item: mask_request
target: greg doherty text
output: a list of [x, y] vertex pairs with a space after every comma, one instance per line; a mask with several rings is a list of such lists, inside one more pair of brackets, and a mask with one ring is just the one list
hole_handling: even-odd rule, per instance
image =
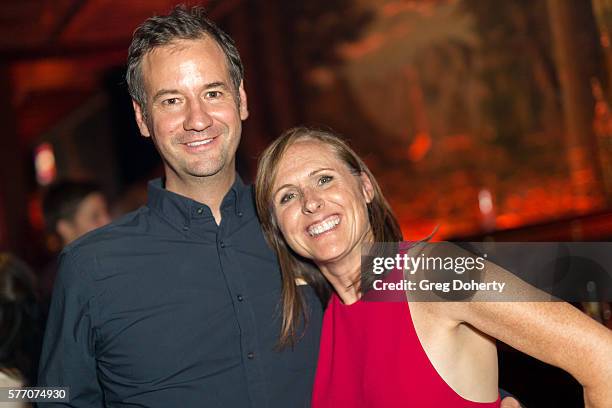
[[373, 283], [373, 289], [379, 291], [440, 291], [446, 293], [453, 291], [482, 291], [503, 293], [506, 283], [500, 282], [494, 280], [490, 282], [480, 282], [473, 280], [469, 281], [455, 280], [451, 282], [434, 282], [424, 279], [417, 282], [404, 279], [397, 282], [385, 282], [382, 280], [375, 280]]

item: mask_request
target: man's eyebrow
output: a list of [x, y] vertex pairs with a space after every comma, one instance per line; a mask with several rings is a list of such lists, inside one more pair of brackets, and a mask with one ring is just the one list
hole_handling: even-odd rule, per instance
[[[154, 95], [153, 100], [155, 101], [162, 97], [166, 95], [176, 94], [180, 94], [179, 90], [173, 89], [161, 89]], [[217, 82], [212, 82], [205, 85], [204, 89], [208, 90], [214, 88], [218, 88], [229, 89], [228, 85], [224, 82], [220, 81], [215, 81]]]
[[179, 93], [178, 90], [170, 89], [161, 89], [163, 90], [160, 90], [154, 95], [153, 100], [154, 102], [163, 96], [171, 94], [177, 94]]
[[229, 89], [228, 85], [224, 82], [220, 81], [216, 81], [218, 82], [214, 82], [206, 84], [205, 89], [218, 88], [222, 88]]
[[[320, 172], [327, 171], [332, 171], [335, 169], [329, 168], [321, 168], [313, 171], [308, 174], [308, 177], [313, 177], [311, 176], [315, 175]], [[273, 196], [275, 196], [279, 193], [278, 192], [287, 187], [290, 187], [294, 185], [289, 183], [281, 186], [273, 193]]]

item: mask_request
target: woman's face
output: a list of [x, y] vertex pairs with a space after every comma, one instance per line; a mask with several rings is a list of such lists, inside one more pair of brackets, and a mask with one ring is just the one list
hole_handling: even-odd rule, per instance
[[311, 259], [319, 265], [355, 258], [359, 263], [361, 251], [360, 244], [371, 238], [368, 215], [367, 204], [372, 200], [373, 190], [369, 179], [365, 174], [357, 175], [352, 174], [344, 162], [340, 160], [331, 148], [321, 142], [312, 140], [302, 140], [289, 147], [280, 161], [272, 192], [274, 214], [281, 231], [290, 247], [301, 256]]

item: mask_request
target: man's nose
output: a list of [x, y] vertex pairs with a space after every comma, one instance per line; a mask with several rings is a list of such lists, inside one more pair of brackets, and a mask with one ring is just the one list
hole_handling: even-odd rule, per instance
[[212, 118], [208, 112], [206, 104], [200, 101], [194, 101], [189, 104], [184, 123], [184, 130], [201, 131], [207, 128], [212, 125]]

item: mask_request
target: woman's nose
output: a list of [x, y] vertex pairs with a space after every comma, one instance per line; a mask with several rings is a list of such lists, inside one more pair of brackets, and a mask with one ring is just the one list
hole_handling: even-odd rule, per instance
[[320, 196], [310, 193], [305, 193], [303, 200], [303, 211], [306, 213], [315, 213], [323, 207], [323, 201]]

